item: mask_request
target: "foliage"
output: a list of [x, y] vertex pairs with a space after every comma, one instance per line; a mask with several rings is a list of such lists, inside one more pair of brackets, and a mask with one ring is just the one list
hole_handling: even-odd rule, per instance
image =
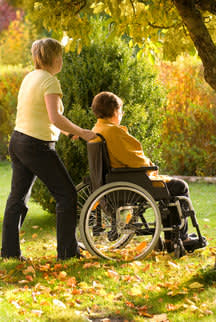
[[29, 16], [35, 24], [41, 24], [50, 31], [54, 31], [56, 36], [60, 38], [66, 33], [71, 41], [67, 45], [73, 50], [77, 48], [77, 43], [80, 52], [82, 46], [91, 42], [93, 30], [89, 17], [97, 15], [105, 15], [109, 21], [109, 27], [107, 30], [107, 41], [111, 41], [116, 36], [126, 36], [131, 38], [131, 42], [138, 46], [141, 52], [147, 52], [154, 60], [163, 50], [163, 57], [173, 60], [182, 52], [193, 52], [195, 47], [203, 63], [205, 79], [212, 88], [216, 89], [216, 70], [215, 66], [216, 56], [215, 36], [216, 24], [216, 9], [214, 0], [205, 0], [201, 1], [191, 0], [187, 1], [177, 0], [153, 0], [149, 1], [139, 0], [107, 0], [102, 2], [101, 0], [90, 0], [92, 1], [80, 0], [75, 1], [67, 0], [63, 1], [47, 0], [9, 0], [13, 3], [18, 4], [22, 4], [29, 13]]
[[[88, 17], [99, 14], [108, 16], [109, 22], [109, 27], [107, 30], [107, 40], [111, 42], [114, 36], [118, 37], [126, 34], [144, 51], [150, 49], [153, 55], [158, 52], [162, 45], [164, 46], [164, 57], [174, 60], [178, 55], [184, 51], [190, 51], [194, 50], [193, 44], [189, 36], [185, 31], [183, 23], [172, 0], [156, 0], [152, 1], [130, 0], [108, 0], [104, 1], [96, 0], [86, 1], [82, 0], [73, 2], [69, 0], [56, 2], [55, 0], [24, 0], [12, 0], [11, 2], [18, 5], [22, 4], [29, 13], [29, 17], [36, 23], [41, 20], [46, 29], [59, 33], [60, 38], [65, 31], [71, 40], [69, 45], [74, 50], [77, 43], [85, 45], [92, 39], [93, 28]], [[199, 9], [203, 16], [203, 20], [210, 33], [214, 35], [216, 26], [214, 15], [208, 15], [202, 6], [197, 5], [197, 10]]]
[[166, 116], [164, 120], [162, 136], [163, 148], [163, 157], [167, 165], [167, 169], [172, 173], [187, 175], [195, 175], [216, 176], [216, 170], [215, 160], [216, 156], [216, 137], [215, 133], [216, 123], [216, 115], [215, 94], [206, 83], [203, 82], [201, 65], [199, 61], [185, 56], [181, 56], [176, 63], [161, 63], [159, 67], [160, 71], [160, 78], [168, 92], [167, 96], [168, 100], [165, 112]]
[[[88, 252], [84, 253], [86, 257], [80, 260], [74, 259], [68, 261], [56, 262], [56, 249], [55, 216], [44, 211], [30, 199], [29, 206], [29, 211], [20, 232], [21, 247], [23, 255], [30, 259], [26, 262], [21, 262], [12, 259], [4, 261], [0, 258], [0, 315], [2, 321], [71, 321], [78, 322], [90, 320], [124, 320], [138, 322], [151, 321], [188, 321], [192, 322], [201, 321], [214, 321], [216, 314], [216, 272], [213, 268], [215, 252], [215, 231], [216, 223], [215, 212], [216, 202], [215, 198], [216, 184], [190, 184], [191, 195], [202, 232], [207, 236], [209, 245], [205, 249], [197, 250], [192, 254], [188, 254], [179, 260], [175, 259], [172, 254], [154, 253], [144, 260], [127, 263], [108, 261], [90, 256]], [[11, 172], [9, 163], [0, 162], [0, 178], [4, 178], [0, 183], [0, 232], [2, 227], [3, 211], [9, 191]]]
[[11, 21], [15, 19], [16, 17], [16, 9], [9, 5], [9, 3], [5, 0], [0, 0], [0, 32], [2, 32], [2, 30], [7, 29]]
[[10, 24], [7, 30], [1, 33], [0, 42], [0, 60], [1, 64], [5, 64], [14, 65], [21, 64], [25, 66], [29, 65], [31, 62], [31, 54], [30, 50], [33, 39], [34, 41], [37, 37], [37, 34], [34, 28], [28, 21], [24, 21], [21, 13], [18, 10], [16, 13], [16, 18]]
[[7, 152], [7, 148], [8, 140], [14, 126], [15, 117], [16, 111], [16, 104], [19, 87], [24, 76], [27, 73], [28, 69], [17, 66], [0, 66], [0, 117], [1, 121], [0, 126], [0, 159], [6, 158]]
[[[112, 44], [107, 44], [105, 36], [101, 29], [101, 20], [93, 20], [95, 27], [95, 34], [90, 45], [83, 48], [80, 55], [70, 52], [65, 54], [63, 70], [59, 76], [61, 83], [64, 95], [63, 99], [65, 108], [64, 114], [75, 123], [85, 128], [92, 128], [95, 122], [95, 119], [91, 111], [90, 107], [93, 97], [99, 92], [104, 90], [113, 92], [123, 98], [125, 114], [122, 123], [127, 125], [130, 133], [142, 142], [145, 153], [147, 155], [155, 161], [160, 160], [159, 135], [161, 120], [161, 106], [163, 102], [164, 96], [163, 92], [156, 81], [156, 74], [153, 72], [145, 58], [140, 57], [139, 62], [134, 55], [133, 49], [128, 47], [124, 41], [113, 41]], [[57, 145], [57, 149], [70, 174], [76, 183], [80, 182], [82, 178], [87, 172], [86, 143], [80, 141], [72, 143], [68, 141], [67, 137], [62, 136]], [[36, 190], [35, 198], [44, 206], [50, 208], [49, 203], [53, 201], [48, 194], [44, 201], [44, 188], [40, 186], [36, 186]], [[155, 146], [159, 147], [156, 152]]]

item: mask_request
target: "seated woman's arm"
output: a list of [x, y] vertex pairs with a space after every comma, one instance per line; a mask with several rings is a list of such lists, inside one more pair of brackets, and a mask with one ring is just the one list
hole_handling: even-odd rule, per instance
[[140, 167], [149, 166], [153, 165], [149, 158], [147, 158], [144, 154], [142, 147], [139, 141], [135, 138], [129, 134], [123, 129], [119, 127], [114, 127], [113, 126], [112, 131], [107, 139], [107, 144], [109, 153], [111, 153], [113, 157], [121, 163], [123, 167], [139, 168]]

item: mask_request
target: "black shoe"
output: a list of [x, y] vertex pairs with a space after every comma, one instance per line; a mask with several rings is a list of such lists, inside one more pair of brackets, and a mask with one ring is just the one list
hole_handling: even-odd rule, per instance
[[188, 237], [191, 239], [184, 241], [183, 242], [184, 247], [187, 252], [192, 253], [194, 250], [205, 247], [207, 245], [207, 241], [205, 237], [202, 237], [201, 241], [198, 237], [190, 237], [192, 236]]

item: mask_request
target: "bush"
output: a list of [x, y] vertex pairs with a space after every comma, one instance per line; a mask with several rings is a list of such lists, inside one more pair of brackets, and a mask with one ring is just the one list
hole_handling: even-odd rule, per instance
[[168, 103], [165, 110], [166, 116], [164, 120], [162, 135], [162, 141], [163, 159], [165, 160], [167, 169], [170, 173], [185, 175], [202, 175], [209, 176], [216, 175], [216, 136], [215, 132], [216, 124], [216, 116], [215, 93], [205, 82], [202, 75], [202, 66], [200, 62], [194, 58], [188, 57], [181, 57], [174, 63], [167, 63], [163, 62], [160, 66], [160, 77], [168, 92]]
[[27, 73], [28, 69], [17, 66], [0, 66], [0, 121], [1, 119], [0, 126], [0, 159], [6, 159], [8, 149], [7, 148], [10, 135], [14, 127], [15, 118], [16, 114], [17, 96], [20, 85], [23, 78], [26, 73]]
[[[63, 100], [65, 108], [64, 114], [75, 123], [84, 128], [92, 128], [96, 120], [90, 108], [91, 103], [94, 96], [101, 91], [112, 91], [123, 99], [125, 114], [122, 123], [128, 126], [129, 130], [136, 138], [142, 142], [146, 154], [154, 160], [160, 160], [160, 152], [159, 143], [160, 139], [161, 107], [164, 96], [162, 91], [156, 81], [156, 75], [145, 59], [141, 58], [138, 62], [133, 51], [124, 41], [113, 41], [111, 45], [107, 43], [100, 30], [95, 36], [94, 40], [89, 47], [84, 47], [79, 55], [71, 52], [64, 55], [64, 66], [62, 71], [59, 76], [64, 94]], [[60, 155], [70, 174], [76, 184], [81, 181], [83, 176], [87, 174], [88, 170], [86, 150], [86, 143], [80, 140], [75, 142], [69, 141], [67, 137], [61, 136], [57, 145], [57, 150]], [[34, 188], [33, 196], [37, 200], [46, 208], [50, 211], [54, 211], [54, 202], [47, 190], [40, 182], [37, 182]], [[96, 29], [100, 29], [100, 25], [96, 25]]]

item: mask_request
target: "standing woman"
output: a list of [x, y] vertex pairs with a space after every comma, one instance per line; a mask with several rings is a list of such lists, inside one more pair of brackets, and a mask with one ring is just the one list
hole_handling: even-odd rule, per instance
[[26, 205], [30, 195], [32, 187], [37, 176], [42, 180], [56, 200], [57, 228], [57, 259], [62, 260], [76, 256], [81, 257], [75, 236], [76, 220], [76, 206], [77, 196], [75, 187], [67, 171], [55, 150], [55, 144], [61, 132], [67, 135], [76, 135], [87, 141], [95, 137], [95, 135], [92, 131], [81, 128], [62, 115], [64, 109], [61, 98], [62, 92], [60, 84], [55, 75], [61, 71], [62, 65], [62, 46], [57, 40], [50, 38], [45, 38], [34, 42], [32, 46], [32, 54], [35, 67], [35, 70], [26, 75], [21, 85], [18, 96], [18, 100], [16, 122], [15, 128], [12, 134], [9, 146], [9, 153], [11, 158], [13, 171], [11, 189], [7, 202], [5, 211], [3, 225], [1, 257], [6, 258], [14, 257], [24, 261], [24, 257], [21, 254], [19, 238], [19, 229], [24, 219], [28, 209]]

